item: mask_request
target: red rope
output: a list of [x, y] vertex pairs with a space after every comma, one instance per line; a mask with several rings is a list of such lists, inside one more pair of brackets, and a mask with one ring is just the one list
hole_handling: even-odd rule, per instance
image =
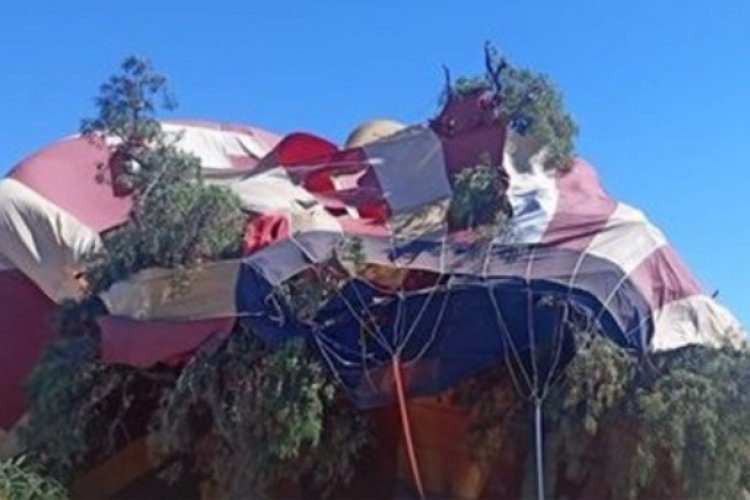
[[421, 499], [425, 499], [417, 458], [411, 433], [411, 426], [408, 413], [401, 371], [401, 366], [397, 356], [393, 356], [393, 367], [394, 377], [399, 406], [404, 437], [411, 472]]

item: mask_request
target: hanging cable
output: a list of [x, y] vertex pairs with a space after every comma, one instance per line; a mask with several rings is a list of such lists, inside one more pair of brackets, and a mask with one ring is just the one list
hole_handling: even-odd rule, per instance
[[402, 427], [410, 469], [420, 498], [424, 500], [425, 496], [418, 462], [411, 431], [411, 423], [409, 417], [401, 371], [401, 365], [397, 356], [394, 356], [392, 360], [393, 373], [397, 395], [398, 404], [400, 412]]
[[534, 403], [535, 436], [536, 462], [536, 482], [537, 496], [538, 500], [544, 500], [545, 496], [544, 477], [543, 450], [543, 439], [542, 416], [542, 404], [543, 402], [541, 398], [535, 398]]

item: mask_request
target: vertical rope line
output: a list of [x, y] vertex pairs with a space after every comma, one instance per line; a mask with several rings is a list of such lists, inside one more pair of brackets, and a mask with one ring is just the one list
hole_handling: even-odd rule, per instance
[[[378, 342], [385, 351], [393, 356], [393, 351], [388, 344], [381, 332], [377, 322], [368, 307], [364, 306], [364, 308], [370, 318], [375, 331], [369, 327], [362, 317], [358, 314], [353, 306], [337, 287], [333, 287], [334, 293], [339, 297], [355, 319], [365, 331], [369, 332], [374, 339]], [[313, 271], [321, 286], [326, 286], [319, 269], [317, 267], [318, 263], [302, 244], [292, 235], [288, 238], [298, 249], [303, 254], [314, 264], [308, 267]], [[358, 289], [354, 286], [355, 293], [359, 296]]]
[[535, 398], [534, 402], [535, 408], [535, 432], [536, 466], [536, 482], [537, 496], [538, 500], [544, 500], [545, 496], [544, 474], [543, 453], [543, 439], [542, 416], [542, 400], [539, 398]]
[[[500, 337], [503, 344], [503, 352], [506, 364], [513, 384], [519, 395], [524, 396], [525, 394], [521, 387], [510, 355], [512, 353], [521, 373], [524, 377], [527, 386], [531, 391], [531, 384], [528, 376], [521, 363], [520, 356], [516, 347], [493, 292], [494, 292], [494, 285], [485, 284], [496, 318], [496, 322], [500, 331]], [[481, 272], [482, 281], [486, 283], [489, 270], [489, 265], [494, 247], [494, 238], [490, 241]]]
[[[438, 284], [434, 285], [429, 292], [428, 296], [416, 317], [414, 321], [410, 326], [405, 336], [401, 339], [398, 347], [397, 348], [398, 352], [401, 352], [411, 339], [422, 316], [437, 294], [440, 288], [439, 281]], [[440, 240], [439, 276], [442, 278], [445, 272], [445, 258], [447, 235], [447, 225], [443, 223], [443, 233]]]
[[510, 359], [510, 355], [512, 354], [519, 369], [518, 371], [522, 374], [527, 387], [531, 392], [532, 386], [529, 375], [523, 367], [519, 353], [514, 341], [501, 312], [496, 298], [493, 293], [494, 287], [487, 286], [487, 288], [496, 317], [496, 321], [499, 327], [501, 334], [501, 338], [506, 347], [505, 352], [506, 362], [509, 368], [509, 372], [513, 380], [520, 395], [525, 396], [525, 391], [523, 391], [518, 383], [513, 366], [513, 359]]
[[411, 472], [417, 488], [420, 498], [424, 500], [425, 496], [418, 462], [411, 431], [411, 423], [409, 417], [401, 371], [401, 365], [398, 357], [394, 356], [392, 360], [392, 365], [394, 378], [396, 389], [404, 439]]
[[526, 271], [527, 307], [527, 327], [529, 336], [532, 367], [534, 407], [534, 422], [536, 470], [536, 476], [537, 496], [539, 500], [543, 500], [545, 495], [544, 490], [544, 477], [542, 435], [542, 415], [541, 411], [542, 399], [539, 384], [539, 374], [536, 345], [536, 335], [534, 321], [534, 302], [533, 291], [531, 285], [531, 271], [534, 259], [536, 247], [532, 248]]
[[[360, 305], [365, 312], [374, 328], [375, 332], [372, 334], [377, 336], [377, 338], [386, 351], [393, 355], [394, 352], [392, 347], [388, 340], [381, 330], [377, 320], [373, 314], [369, 306], [364, 299], [355, 283], [352, 288]], [[342, 300], [346, 301], [342, 293], [341, 295]], [[373, 332], [369, 327], [365, 327], [369, 331]]]
[[573, 285], [582, 266], [583, 260], [587, 254], [583, 251], [579, 257], [569, 279], [566, 294], [565, 302], [563, 305], [563, 313], [558, 323], [553, 341], [557, 341], [558, 343], [554, 359], [543, 386], [543, 399], [548, 395], [553, 384], [556, 370], [561, 358], [565, 335], [565, 327], [568, 317], [569, 306], [572, 297]]
[[527, 330], [529, 342], [532, 370], [532, 388], [534, 397], [539, 397], [539, 382], [538, 363], [536, 349], [536, 335], [534, 321], [534, 302], [533, 291], [531, 285], [531, 271], [535, 255], [536, 248], [532, 246], [528, 260], [525, 279], [527, 300]]
[[336, 291], [337, 294], [352, 315], [364, 330], [368, 332], [385, 351], [392, 355], [393, 351], [383, 336], [374, 317], [372, 315], [368, 308], [364, 307], [370, 317], [374, 330], [361, 318], [353, 306], [340, 291]]
[[555, 377], [555, 373], [560, 362], [564, 345], [565, 331], [561, 325], [564, 325], [567, 321], [569, 307], [568, 303], [563, 304], [563, 309], [555, 337], [553, 337], [553, 341], [557, 342], [554, 358], [549, 370], [542, 389], [542, 399], [545, 399], [550, 392]]
[[[396, 315], [393, 332], [394, 336], [393, 341], [395, 346], [405, 344], [403, 333], [406, 328], [402, 321], [404, 314], [404, 308], [401, 306], [404, 301], [404, 284], [402, 279], [399, 284], [397, 292], [398, 301]], [[386, 219], [384, 224], [388, 231], [390, 247], [396, 269], [400, 270], [403, 268], [397, 263], [396, 240], [396, 235], [392, 225], [390, 219]], [[438, 142], [431, 147], [427, 154], [423, 155], [422, 160], [418, 165], [419, 166], [424, 164], [441, 151], [442, 145]], [[447, 222], [443, 221], [442, 225], [443, 235], [443, 242], [447, 235], [448, 231]], [[441, 256], [440, 272], [441, 278], [443, 273], [442, 257]], [[406, 274], [402, 277], [405, 278]]]
[[438, 330], [446, 309], [450, 292], [450, 287], [446, 287], [442, 303], [431, 332], [430, 336], [422, 348], [409, 362], [415, 362], [422, 358], [422, 357], [433, 343], [437, 335]]
[[619, 290], [622, 286], [629, 278], [629, 274], [624, 274], [616, 284], [603, 302], [599, 312], [595, 318], [595, 322], [598, 322], [602, 316], [608, 309], [609, 304]]
[[343, 386], [344, 382], [340, 374], [336, 369], [329, 355], [328, 348], [324, 345], [322, 343], [320, 339], [317, 335], [313, 334], [312, 336], [320, 351], [324, 359], [330, 370], [334, 375], [338, 383]]

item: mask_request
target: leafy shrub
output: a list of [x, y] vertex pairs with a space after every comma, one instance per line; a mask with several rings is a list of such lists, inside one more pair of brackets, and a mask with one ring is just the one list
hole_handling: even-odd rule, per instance
[[46, 477], [39, 472], [38, 467], [34, 466], [25, 456], [0, 462], [0, 500], [65, 500], [69, 497], [64, 487], [54, 479]]
[[511, 129], [522, 135], [531, 137], [536, 144], [547, 149], [544, 164], [549, 170], [565, 170], [570, 167], [575, 147], [575, 139], [578, 133], [577, 125], [571, 116], [565, 109], [561, 92], [555, 86], [549, 77], [529, 69], [516, 67], [504, 57], [500, 56], [494, 48], [488, 44], [485, 50], [487, 70], [484, 75], [460, 78], [447, 90], [460, 98], [481, 91], [494, 91], [497, 95], [495, 102], [496, 112], [507, 122]]
[[348, 482], [353, 473], [354, 462], [367, 437], [365, 421], [338, 393], [332, 381], [315, 356], [301, 340], [291, 341], [271, 353], [249, 332], [238, 328], [226, 344], [213, 353], [197, 355], [182, 372], [173, 390], [165, 394], [160, 410], [155, 415], [152, 438], [154, 448], [168, 455], [200, 456], [198, 466], [232, 497], [266, 497], [282, 484], [298, 484], [308, 492], [328, 493], [337, 485]]
[[[640, 498], [647, 496], [702, 498], [741, 498], [745, 491], [750, 491], [750, 350], [694, 346], [639, 359], [601, 335], [577, 332], [577, 353], [565, 368], [559, 384], [544, 403], [545, 427], [545, 461], [552, 472], [546, 475], [551, 487], [562, 478], [566, 488], [593, 480], [604, 481], [612, 498]], [[463, 384], [459, 391], [459, 401], [472, 409], [474, 417], [468, 441], [491, 460], [500, 445], [511, 439], [518, 446], [529, 446], [528, 437], [531, 427], [530, 401], [518, 393], [508, 396], [511, 387], [506, 366], [500, 366]], [[558, 490], [556, 496], [572, 493]]]

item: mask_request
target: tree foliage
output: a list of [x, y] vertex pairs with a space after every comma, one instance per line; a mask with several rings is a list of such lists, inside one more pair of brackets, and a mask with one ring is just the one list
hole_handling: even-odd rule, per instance
[[[81, 132], [112, 155], [102, 172], [111, 171], [114, 191], [133, 200], [127, 220], [102, 236], [102, 251], [90, 257], [84, 276], [86, 291], [82, 301], [63, 305], [56, 327], [59, 338], [50, 346], [29, 379], [30, 421], [24, 440], [40, 465], [66, 483], [73, 472], [109, 456], [132, 437], [131, 409], [149, 410], [152, 451], [173, 464], [168, 472], [205, 474], [231, 496], [270, 496], [293, 484], [297, 494], [325, 495], [351, 477], [357, 456], [368, 439], [368, 423], [347, 401], [308, 343], [298, 339], [271, 350], [238, 324], [229, 337], [203, 347], [184, 367], [140, 369], [106, 365], [102, 362], [96, 318], [106, 312], [96, 295], [146, 268], [192, 269], [206, 262], [238, 256], [247, 218], [239, 199], [227, 190], [205, 183], [199, 159], [177, 148], [178, 136], [166, 132], [157, 119], [157, 98], [173, 106], [164, 78], [143, 61], [132, 57], [99, 91], [97, 116], [83, 122]], [[640, 359], [594, 332], [575, 331], [576, 354], [560, 373], [558, 388], [545, 403], [550, 459], [567, 479], [581, 483], [594, 476], [611, 478], [612, 496], [638, 497], [658, 483], [666, 470], [688, 496], [698, 498], [736, 498], [750, 486], [750, 356], [749, 351], [693, 347]], [[476, 92], [495, 91], [495, 110], [516, 133], [532, 137], [546, 151], [545, 166], [554, 171], [569, 167], [577, 128], [563, 106], [562, 97], [546, 76], [515, 67], [488, 49], [486, 75], [456, 81], [449, 90], [459, 99]], [[456, 401], [472, 409], [471, 446], [482, 451], [487, 462], [503, 445], [528, 446], [529, 401], [513, 391], [508, 365], [503, 363], [458, 387]], [[302, 322], [314, 321], [319, 310], [363, 265], [363, 242], [355, 238], [343, 242], [335, 258], [285, 282], [276, 292]], [[457, 176], [447, 222], [454, 229], [504, 226], [510, 217], [498, 171], [488, 161], [465, 169]], [[0, 492], [26, 481], [57, 496], [57, 483], [44, 483], [15, 462], [0, 464]], [[621, 428], [632, 432], [632, 452], [610, 453], [608, 447]]]
[[25, 457], [21, 457], [0, 461], [0, 500], [67, 500], [69, 496], [65, 488], [54, 479], [44, 476], [42, 472]]
[[290, 341], [277, 350], [270, 352], [250, 333], [240, 329], [218, 351], [197, 355], [182, 372], [172, 391], [166, 393], [154, 422], [153, 445], [164, 454], [199, 455], [198, 467], [220, 484], [230, 497], [267, 497], [283, 485], [296, 484], [310, 495], [314, 492], [325, 495], [352, 477], [355, 459], [367, 440], [365, 420], [341, 396], [321, 364], [303, 341]]
[[467, 228], [476, 229], [482, 226], [499, 226], [508, 221], [510, 214], [505, 195], [506, 186], [504, 186], [498, 169], [492, 165], [488, 157], [484, 162], [472, 167], [462, 169], [456, 176], [451, 202], [447, 216], [449, 227], [456, 229], [463, 229]]
[[[113, 183], [129, 194], [133, 201], [128, 221], [103, 235], [103, 253], [93, 258], [87, 276], [92, 293], [96, 293], [140, 270], [153, 267], [171, 268], [198, 265], [204, 262], [240, 255], [243, 230], [248, 216], [242, 212], [240, 200], [228, 190], [205, 184], [199, 159], [178, 148], [179, 135], [166, 133], [156, 117], [155, 96], [169, 96], [165, 78], [151, 69], [146, 61], [130, 57], [122, 65], [121, 72], [102, 85], [96, 102], [99, 112], [96, 117], [83, 122], [81, 131], [93, 141], [106, 143], [111, 150], [110, 168], [113, 173]], [[167, 104], [175, 105], [170, 98], [165, 97]]]
[[493, 103], [497, 112], [515, 132], [532, 138], [537, 147], [545, 149], [544, 166], [550, 170], [566, 170], [571, 165], [578, 128], [575, 122], [564, 106], [562, 95], [548, 76], [526, 68], [516, 67], [489, 44], [485, 47], [486, 71], [483, 75], [459, 78], [453, 83], [449, 82], [448, 93], [459, 98], [483, 91], [494, 91], [497, 95]]
[[[169, 455], [166, 460], [193, 465], [236, 497], [249, 491], [264, 497], [283, 478], [298, 479], [320, 495], [351, 477], [354, 460], [366, 439], [365, 421], [343, 402], [338, 388], [304, 343], [291, 343], [273, 352], [263, 347], [251, 333], [239, 327], [209, 353], [202, 351], [182, 370], [160, 366], [144, 369], [107, 365], [101, 359], [96, 318], [106, 312], [97, 295], [116, 282], [127, 279], [143, 269], [158, 267], [190, 270], [206, 262], [239, 256], [246, 219], [238, 198], [227, 189], [206, 184], [202, 176], [200, 160], [178, 148], [179, 136], [166, 132], [156, 118], [158, 96], [168, 96], [166, 81], [144, 61], [130, 57], [118, 73], [102, 86], [97, 102], [98, 116], [83, 122], [82, 133], [94, 143], [110, 150], [111, 161], [101, 168], [111, 171], [114, 190], [132, 198], [132, 208], [125, 223], [102, 235], [102, 252], [90, 257], [85, 273], [86, 293], [82, 300], [63, 305], [56, 325], [58, 339], [50, 345], [27, 383], [31, 417], [23, 439], [40, 463], [66, 483], [74, 474], [106, 458], [146, 429], [138, 429], [140, 417], [130, 411], [151, 412], [151, 441], [156, 453]], [[185, 283], [175, 283], [176, 294]]]
[[[639, 359], [600, 334], [577, 332], [577, 353], [565, 368], [559, 385], [544, 403], [546, 442], [545, 461], [556, 474], [547, 474], [551, 486], [565, 484], [554, 495], [576, 495], [572, 484], [583, 485], [590, 481], [604, 481], [609, 497], [630, 498], [685, 496], [689, 498], [741, 498], [750, 485], [750, 351], [696, 346]], [[518, 393], [509, 396], [510, 385], [506, 366], [497, 368], [465, 383], [459, 391], [459, 401], [471, 408], [474, 416], [469, 435], [470, 443], [484, 453], [484, 458], [491, 461], [501, 445], [529, 446], [530, 403]]]

